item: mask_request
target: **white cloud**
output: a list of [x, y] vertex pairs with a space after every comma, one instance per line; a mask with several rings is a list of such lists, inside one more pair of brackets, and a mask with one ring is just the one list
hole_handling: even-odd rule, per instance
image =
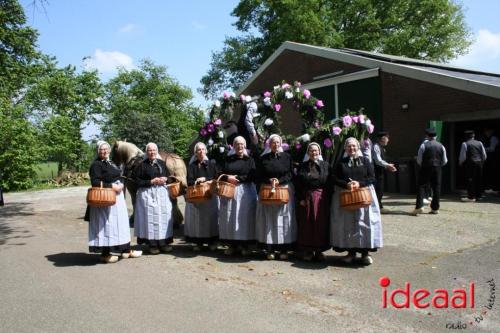
[[198, 30], [204, 30], [208, 27], [207, 26], [197, 21], [192, 21], [191, 23], [194, 28]]
[[495, 33], [485, 29], [481, 29], [475, 37], [475, 41], [471, 46], [468, 54], [459, 57], [451, 62], [451, 64], [463, 67], [470, 67], [492, 72], [500, 72], [500, 33]]
[[117, 51], [103, 51], [97, 48], [92, 56], [84, 60], [84, 67], [91, 69], [96, 69], [102, 73], [109, 73], [116, 72], [118, 67], [122, 67], [128, 70], [136, 68], [133, 63], [133, 59], [128, 55], [124, 53]]
[[139, 30], [139, 26], [135, 24], [129, 23], [122, 27], [118, 30], [118, 33], [123, 33], [123, 34], [127, 33], [131, 33]]

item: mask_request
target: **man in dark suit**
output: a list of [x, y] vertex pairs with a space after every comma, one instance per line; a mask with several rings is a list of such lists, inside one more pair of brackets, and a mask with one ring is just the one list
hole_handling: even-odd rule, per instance
[[459, 156], [459, 165], [463, 165], [465, 169], [465, 174], [467, 186], [467, 198], [462, 198], [462, 201], [471, 202], [478, 200], [482, 197], [482, 186], [483, 166], [487, 157], [485, 149], [483, 145], [480, 141], [475, 140], [475, 131], [469, 130], [465, 131], [466, 141], [462, 143], [462, 144]]
[[432, 197], [430, 214], [438, 214], [440, 206], [440, 196], [442, 173], [442, 167], [448, 162], [445, 148], [441, 143], [436, 140], [436, 131], [432, 128], [426, 129], [427, 140], [423, 142], [419, 148], [417, 156], [417, 162], [420, 167], [418, 181], [418, 189], [416, 203], [416, 207], [412, 213], [415, 216], [424, 213], [423, 201], [426, 196], [426, 190], [430, 187], [432, 190]]

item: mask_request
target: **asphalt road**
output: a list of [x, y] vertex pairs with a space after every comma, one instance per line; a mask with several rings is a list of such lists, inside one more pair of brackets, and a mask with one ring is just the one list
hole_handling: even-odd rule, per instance
[[[385, 201], [386, 206], [394, 213], [383, 217], [385, 247], [374, 255], [374, 264], [368, 267], [342, 265], [334, 251], [327, 252], [327, 261], [320, 263], [307, 263], [293, 257], [288, 261], [266, 261], [262, 255], [256, 253], [246, 258], [224, 256], [222, 249], [215, 253], [206, 251], [195, 255], [180, 237], [176, 239], [173, 253], [122, 260], [115, 264], [100, 264], [97, 256], [87, 253], [87, 223], [83, 221], [86, 187], [5, 194], [6, 205], [0, 209], [0, 332], [284, 332], [454, 332], [450, 325], [461, 326], [461, 331], [480, 332], [500, 332], [500, 297], [492, 304], [492, 282], [500, 286], [500, 199], [492, 197], [477, 203], [461, 203], [454, 197], [444, 198], [440, 215], [408, 216], [415, 199], [408, 196], [389, 196]], [[452, 295], [453, 289], [462, 288], [468, 290], [470, 282], [474, 282], [475, 308], [458, 309], [416, 308], [412, 303], [408, 309], [382, 308], [382, 289], [378, 279], [386, 275], [392, 280], [387, 293], [410, 283], [411, 293], [418, 288], [426, 288], [434, 295], [434, 289], [445, 289]]]

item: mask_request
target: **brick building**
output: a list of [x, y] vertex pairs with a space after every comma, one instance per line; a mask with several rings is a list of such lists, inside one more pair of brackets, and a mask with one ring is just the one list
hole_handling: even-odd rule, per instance
[[[500, 132], [500, 74], [482, 72], [419, 60], [348, 49], [333, 49], [289, 42], [285, 42], [253, 75], [239, 90], [238, 93], [258, 95], [284, 80], [290, 82], [299, 81], [316, 97], [324, 100], [326, 116], [330, 119], [345, 113], [346, 109], [357, 110], [362, 107], [367, 115], [373, 120], [377, 130], [388, 130], [391, 135], [391, 142], [388, 150], [392, 160], [401, 163], [401, 174], [393, 180], [389, 179], [389, 188], [411, 193], [414, 189], [414, 182], [404, 178], [413, 178], [414, 173], [412, 160], [424, 136], [423, 130], [431, 125], [437, 128], [440, 135], [439, 139], [446, 146], [450, 163], [445, 169], [443, 183], [445, 192], [462, 187], [461, 172], [457, 162], [460, 144], [463, 140], [463, 130], [474, 129], [479, 137], [485, 127], [493, 128], [498, 136]], [[284, 118], [284, 126], [290, 128], [290, 132], [295, 132], [297, 116]]]

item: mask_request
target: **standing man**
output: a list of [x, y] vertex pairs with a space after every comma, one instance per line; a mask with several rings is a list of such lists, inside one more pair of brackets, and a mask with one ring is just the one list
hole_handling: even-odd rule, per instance
[[389, 136], [388, 132], [379, 132], [377, 135], [377, 142], [373, 146], [372, 157], [374, 164], [376, 182], [375, 183], [375, 189], [381, 213], [384, 214], [391, 212], [388, 209], [384, 208], [382, 203], [382, 199], [384, 192], [384, 182], [385, 170], [388, 170], [389, 172], [393, 172], [397, 171], [396, 167], [392, 164], [386, 161], [386, 152], [385, 148], [389, 141]]
[[499, 166], [498, 163], [498, 154], [499, 142], [498, 137], [494, 135], [494, 131], [490, 128], [485, 128], [484, 132], [484, 138], [483, 143], [487, 156], [487, 158], [484, 164], [484, 180], [483, 189], [487, 193], [491, 191], [491, 190], [495, 191], [499, 190], [498, 186], [499, 184], [497, 171]]
[[479, 141], [475, 140], [475, 131], [469, 130], [464, 132], [466, 137], [466, 141], [462, 143], [462, 144], [459, 156], [459, 165], [464, 165], [467, 187], [467, 198], [462, 198], [462, 201], [473, 202], [480, 199], [482, 195], [482, 182], [483, 166], [487, 156], [483, 144]]
[[422, 143], [418, 151], [417, 158], [417, 163], [420, 167], [418, 181], [418, 189], [416, 203], [416, 207], [412, 213], [415, 216], [424, 212], [424, 197], [426, 197], [426, 190], [430, 187], [432, 190], [432, 197], [430, 214], [438, 214], [439, 207], [442, 173], [442, 167], [448, 162], [445, 148], [441, 143], [436, 140], [436, 131], [432, 127], [426, 130], [427, 139]]

